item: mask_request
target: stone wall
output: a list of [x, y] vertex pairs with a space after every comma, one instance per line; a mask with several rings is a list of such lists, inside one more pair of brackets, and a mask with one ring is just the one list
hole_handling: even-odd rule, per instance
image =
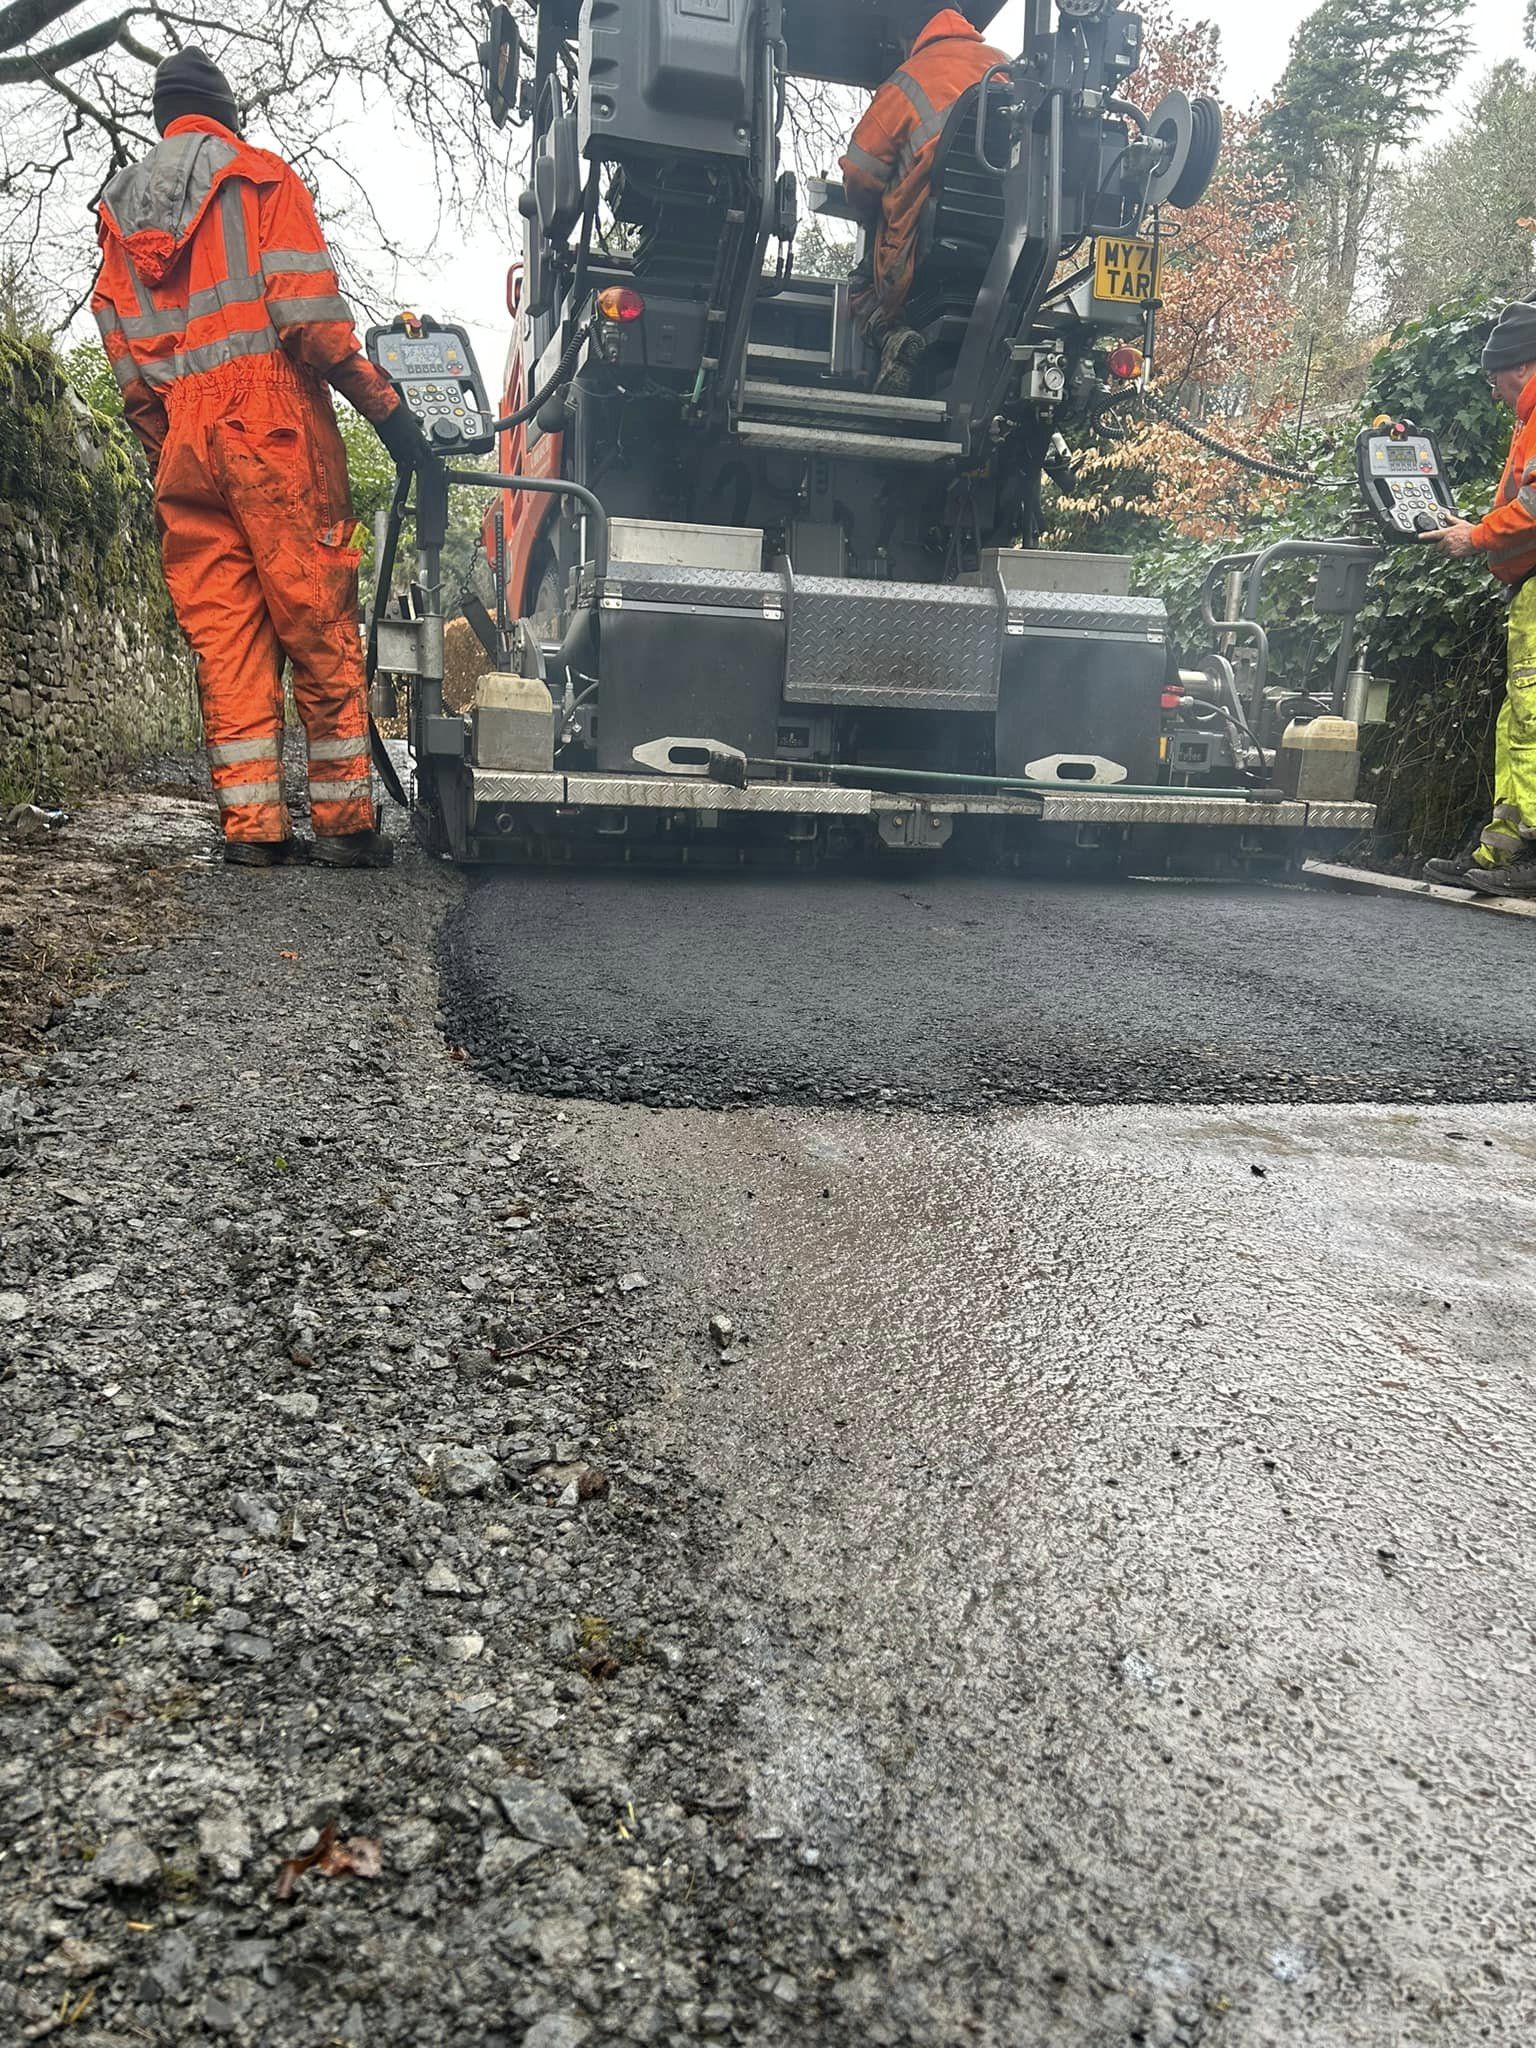
[[197, 739], [198, 724], [190, 658], [172, 617], [159, 572], [149, 485], [122, 421], [86, 402], [46, 344], [0, 335], [0, 795], [66, 794], [88, 790], [148, 754], [183, 749]]

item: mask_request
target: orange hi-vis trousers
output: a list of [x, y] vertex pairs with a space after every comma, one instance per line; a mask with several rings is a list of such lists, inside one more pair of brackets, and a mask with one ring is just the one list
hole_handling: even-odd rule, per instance
[[291, 835], [282, 782], [283, 660], [291, 662], [294, 699], [307, 737], [310, 806], [315, 834], [326, 838], [366, 830], [374, 824], [364, 669], [357, 625], [358, 565], [344, 451], [329, 395], [317, 376], [273, 354], [228, 362], [181, 379], [166, 391], [167, 430], [156, 473], [156, 501], [165, 577], [176, 615], [196, 655], [202, 718], [224, 835], [230, 841], [278, 842]]

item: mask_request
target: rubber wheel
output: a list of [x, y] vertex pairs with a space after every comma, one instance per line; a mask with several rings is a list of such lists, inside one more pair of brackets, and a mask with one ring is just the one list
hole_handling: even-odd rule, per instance
[[1191, 102], [1192, 134], [1188, 156], [1168, 196], [1168, 203], [1182, 209], [1192, 207], [1204, 196], [1214, 175], [1220, 155], [1223, 132], [1223, 119], [1219, 102], [1208, 96], [1199, 96]]
[[553, 560], [546, 554], [541, 557], [540, 572], [534, 586], [533, 604], [528, 616], [529, 622], [542, 644], [557, 643], [562, 639], [566, 625], [564, 588]]

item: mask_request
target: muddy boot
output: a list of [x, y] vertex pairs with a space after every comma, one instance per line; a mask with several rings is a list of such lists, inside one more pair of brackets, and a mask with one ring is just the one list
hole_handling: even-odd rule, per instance
[[1421, 871], [1424, 879], [1441, 886], [1471, 889], [1473, 884], [1469, 877], [1475, 864], [1471, 849], [1455, 855], [1428, 859], [1423, 863]]
[[393, 864], [394, 846], [376, 829], [329, 837], [317, 836], [314, 842], [313, 859], [318, 864], [341, 868], [382, 868]]
[[1536, 896], [1536, 851], [1522, 853], [1513, 860], [1490, 867], [1477, 865], [1469, 868], [1461, 885], [1485, 895], [1528, 898]]
[[260, 868], [269, 868], [306, 862], [311, 855], [308, 843], [291, 837], [278, 842], [247, 842], [225, 841], [223, 849], [223, 859], [226, 864]]
[[882, 343], [880, 367], [872, 389], [876, 395], [909, 396], [913, 390], [917, 371], [926, 348], [923, 337], [911, 327], [896, 327], [889, 332]]

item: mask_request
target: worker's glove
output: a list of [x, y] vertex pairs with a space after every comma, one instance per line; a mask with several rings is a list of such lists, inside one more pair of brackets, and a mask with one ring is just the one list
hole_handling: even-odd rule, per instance
[[423, 465], [431, 453], [420, 425], [411, 409], [402, 400], [384, 420], [374, 422], [375, 430], [400, 472], [414, 471]]

